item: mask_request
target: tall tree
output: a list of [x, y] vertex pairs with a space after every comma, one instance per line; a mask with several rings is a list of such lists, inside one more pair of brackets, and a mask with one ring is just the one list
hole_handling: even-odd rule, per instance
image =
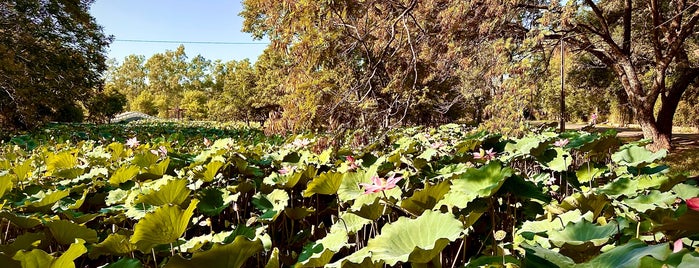
[[102, 86], [101, 74], [106, 69], [105, 60], [105, 51], [110, 41], [88, 11], [93, 0], [15, 0], [0, 2], [0, 125], [11, 128], [26, 128], [35, 126], [47, 120], [52, 120], [67, 105], [75, 105], [80, 100], [88, 99], [95, 89]]
[[[117, 91], [124, 95], [129, 103], [132, 104], [139, 94], [148, 88], [147, 79], [147, 70], [145, 67], [145, 57], [141, 55], [129, 55], [124, 58], [123, 63], [119, 64], [114, 61], [109, 61], [109, 66], [106, 77], [105, 86], [108, 90], [112, 90]], [[135, 106], [129, 105], [128, 110], [136, 110]]]
[[[536, 9], [544, 11], [539, 24], [549, 30], [548, 36], [591, 54], [601, 63], [612, 69], [623, 87], [626, 96], [645, 137], [653, 140], [653, 149], [670, 148], [673, 120], [678, 105], [689, 84], [699, 76], [699, 64], [696, 53], [690, 49], [697, 41], [696, 26], [699, 19], [699, 3], [685, 0], [640, 0], [606, 1], [579, 0], [566, 2], [565, 6], [561, 6], [556, 0], [547, 5], [526, 4], [531, 1], [521, 1], [512, 9], [522, 11]], [[655, 115], [654, 108], [659, 100], [659, 112]]]

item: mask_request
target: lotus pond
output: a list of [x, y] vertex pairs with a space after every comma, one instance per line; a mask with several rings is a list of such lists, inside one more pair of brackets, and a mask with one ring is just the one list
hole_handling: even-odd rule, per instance
[[454, 124], [433, 128], [405, 128], [374, 135], [356, 131], [342, 136], [311, 134], [282, 137], [266, 137], [256, 128], [222, 129], [173, 124], [152, 126], [149, 133], [135, 125], [94, 126], [78, 131], [86, 126], [55, 126], [53, 130], [19, 136], [0, 144], [0, 267], [438, 267], [699, 267], [699, 258], [694, 241], [699, 239], [699, 189], [694, 180], [668, 176], [668, 167], [659, 164], [666, 153], [646, 151], [643, 141], [623, 144], [613, 132], [601, 133], [574, 132], [558, 133], [543, 131], [516, 138], [474, 131]]

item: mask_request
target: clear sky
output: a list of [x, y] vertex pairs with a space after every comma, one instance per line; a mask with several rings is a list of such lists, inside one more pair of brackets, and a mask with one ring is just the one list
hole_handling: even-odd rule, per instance
[[[108, 56], [121, 62], [125, 56], [132, 54], [143, 55], [147, 58], [154, 54], [176, 49], [181, 44], [177, 43], [148, 43], [120, 41], [128, 40], [169, 41], [203, 42], [244, 43], [266, 43], [266, 40], [253, 41], [251, 34], [241, 32], [243, 20], [238, 14], [242, 9], [241, 0], [202, 0], [198, 1], [188, 0], [97, 0], [92, 6], [90, 11], [100, 25], [104, 27], [105, 34], [114, 36], [115, 40], [110, 46]], [[212, 61], [219, 59], [223, 61], [249, 59], [254, 62], [267, 45], [262, 44], [192, 44], [184, 43], [186, 55], [191, 58], [199, 54]]]

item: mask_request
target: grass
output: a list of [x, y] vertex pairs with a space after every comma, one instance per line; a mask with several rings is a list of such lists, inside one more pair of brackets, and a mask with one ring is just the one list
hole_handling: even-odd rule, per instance
[[699, 147], [689, 148], [677, 149], [668, 154], [668, 155], [664, 160], [665, 164], [670, 167], [670, 176], [683, 175], [688, 178], [692, 178], [699, 177]]

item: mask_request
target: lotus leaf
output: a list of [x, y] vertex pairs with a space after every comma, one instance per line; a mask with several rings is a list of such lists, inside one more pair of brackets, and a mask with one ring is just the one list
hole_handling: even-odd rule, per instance
[[662, 149], [654, 153], [642, 146], [632, 144], [623, 146], [618, 152], [612, 154], [612, 161], [620, 165], [638, 168], [642, 167], [655, 161], [664, 158], [667, 154], [667, 150]]
[[343, 174], [335, 172], [329, 172], [325, 173], [321, 173], [320, 175], [309, 182], [303, 194], [304, 197], [309, 197], [315, 194], [321, 194], [330, 195], [337, 194], [339, 188], [342, 182], [343, 178]]
[[579, 265], [581, 267], [617, 267], [622, 268], [627, 267], [631, 268], [640, 267], [640, 263], [643, 256], [651, 256], [656, 259], [663, 261], [669, 256], [671, 252], [667, 244], [661, 244], [648, 246], [643, 242], [637, 239], [631, 239], [628, 243], [620, 245], [609, 251], [601, 254], [595, 258], [586, 263]]
[[156, 245], [172, 243], [182, 236], [199, 201], [195, 199], [192, 199], [187, 209], [183, 211], [179, 206], [173, 205], [166, 205], [158, 207], [154, 212], [148, 213], [134, 225], [134, 232], [129, 241], [137, 246], [137, 248], [143, 252], [147, 252]]
[[213, 181], [216, 175], [220, 169], [224, 166], [224, 162], [220, 161], [211, 161], [206, 165], [205, 170], [202, 174], [204, 183], [205, 182], [209, 182]]
[[506, 179], [512, 175], [514, 171], [510, 168], [503, 168], [500, 162], [496, 161], [492, 161], [478, 169], [473, 168], [451, 180], [452, 185], [450, 190], [440, 202], [436, 206], [446, 205], [450, 207], [465, 208], [468, 203], [479, 197], [488, 197], [495, 193], [502, 186]]
[[423, 263], [430, 262], [434, 257], [440, 253], [442, 249], [452, 242], [461, 237], [463, 229], [462, 223], [455, 218], [452, 214], [444, 214], [433, 211], [425, 211], [422, 215], [415, 219], [410, 219], [402, 217], [392, 223], [385, 225], [382, 229], [379, 235], [368, 241], [366, 248], [371, 254], [372, 261], [382, 261], [389, 265], [394, 265], [399, 262], [408, 262]]
[[24, 204], [31, 208], [41, 211], [45, 211], [50, 207], [63, 198], [67, 197], [70, 193], [70, 190], [57, 190], [53, 191], [47, 190], [49, 191], [41, 191], [36, 194], [31, 196], [23, 202]]
[[330, 231], [335, 232], [340, 229], [349, 234], [355, 233], [363, 228], [368, 224], [371, 223], [371, 220], [359, 216], [353, 213], [345, 212], [340, 217], [336, 223], [332, 225]]
[[263, 244], [258, 240], [250, 241], [249, 239], [243, 236], [237, 236], [232, 243], [223, 245], [216, 243], [210, 250], [194, 253], [191, 259], [187, 260], [177, 255], [171, 259], [165, 266], [166, 268], [191, 267], [206, 267], [235, 268], [242, 267], [249, 258], [254, 255], [263, 250]]
[[133, 259], [124, 257], [119, 260], [104, 267], [105, 268], [142, 268], [143, 266], [141, 262], [137, 259]]
[[25, 233], [19, 236], [13, 241], [8, 245], [0, 245], [0, 251], [8, 255], [6, 256], [13, 256], [17, 251], [24, 250], [28, 250], [39, 246], [46, 237], [46, 236], [43, 232], [37, 233], [33, 233]]
[[52, 268], [76, 268], [74, 260], [87, 252], [87, 248], [84, 245], [85, 241], [78, 239], [59, 257], [55, 258], [42, 250], [38, 249], [35, 249], [29, 252], [20, 251], [16, 253], [13, 259], [21, 262], [22, 267], [43, 268], [43, 267]]
[[652, 190], [647, 194], [641, 194], [634, 198], [628, 198], [623, 200], [622, 203], [627, 206], [632, 208], [639, 212], [644, 213], [649, 210], [652, 210], [658, 208], [670, 208], [670, 206], [674, 204], [677, 197], [671, 192], [661, 192], [656, 190]]
[[614, 223], [610, 223], [604, 226], [600, 226], [583, 220], [575, 223], [568, 223], [564, 229], [560, 231], [552, 231], [548, 232], [549, 238], [552, 243], [558, 247], [560, 247], [564, 244], [579, 245], [586, 243], [591, 243], [595, 246], [600, 246], [608, 242], [611, 237], [617, 233], [618, 226]]
[[81, 239], [85, 241], [93, 243], [98, 241], [97, 232], [94, 230], [84, 226], [69, 221], [63, 220], [59, 220], [57, 221], [53, 221], [45, 224], [50, 230], [52, 235], [58, 243], [66, 245], [73, 243], [77, 239]]
[[114, 233], [109, 235], [106, 239], [98, 244], [93, 245], [89, 253], [90, 258], [95, 258], [101, 255], [124, 255], [132, 252], [136, 249], [135, 245], [130, 243], [130, 235], [128, 234]]
[[415, 191], [413, 195], [407, 198], [401, 202], [401, 206], [414, 214], [419, 215], [425, 210], [430, 210], [434, 208], [438, 201], [440, 201], [449, 190], [450, 188], [450, 182], [445, 180], [437, 184], [426, 184], [425, 188], [421, 190]]
[[139, 196], [135, 201], [135, 203], [145, 203], [154, 206], [158, 206], [170, 204], [179, 205], [185, 201], [189, 196], [191, 190], [187, 188], [187, 180], [183, 179], [173, 179], [166, 176], [159, 180], [164, 182], [164, 184], [156, 185], [145, 193]]
[[109, 180], [109, 183], [113, 185], [118, 185], [127, 181], [131, 180], [136, 177], [139, 173], [140, 169], [138, 166], [132, 165], [123, 165], [115, 171], [112, 175]]
[[274, 221], [287, 206], [289, 201], [289, 196], [287, 192], [283, 190], [279, 189], [274, 189], [270, 194], [266, 195], [260, 193], [256, 194], [252, 202], [257, 209], [261, 210], [263, 214], [260, 217], [260, 219]]
[[557, 252], [542, 247], [537, 245], [529, 245], [525, 243], [520, 246], [525, 249], [526, 253], [523, 263], [525, 267], [557, 267], [564, 268], [575, 267], [575, 263], [572, 259]]
[[13, 186], [13, 182], [10, 175], [2, 175], [4, 176], [0, 176], [0, 198], [2, 198], [6, 192], [8, 192], [12, 190]]
[[233, 202], [237, 200], [241, 193], [232, 194], [226, 189], [211, 188], [207, 188], [201, 191], [200, 200], [197, 209], [203, 214], [209, 216], [214, 216], [218, 215]]

